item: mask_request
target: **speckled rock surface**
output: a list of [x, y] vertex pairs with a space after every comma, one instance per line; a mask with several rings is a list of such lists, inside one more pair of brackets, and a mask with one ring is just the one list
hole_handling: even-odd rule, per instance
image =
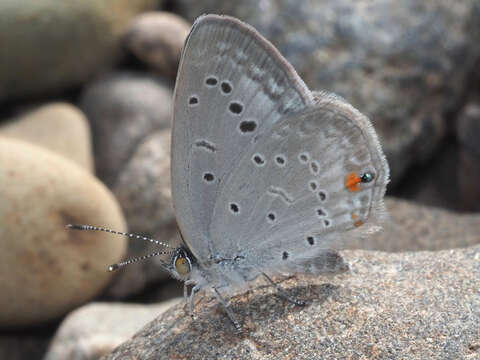
[[115, 72], [104, 76], [91, 83], [85, 90], [80, 101], [80, 108], [85, 112], [92, 126], [97, 175], [109, 185], [112, 185], [138, 144], [147, 136], [156, 130], [169, 127], [171, 122], [172, 90], [162, 78], [152, 75], [128, 72]]
[[448, 0], [408, 0], [402, 1], [388, 0], [366, 1], [334, 0], [271, 0], [259, 1], [177, 0], [182, 14], [191, 20], [204, 13], [215, 13], [233, 15], [252, 25], [276, 46], [293, 65], [311, 89], [332, 91], [342, 96], [372, 120], [380, 137], [391, 167], [392, 182], [394, 186], [411, 164], [426, 162], [446, 133], [446, 114], [457, 108], [469, 82], [467, 78], [480, 54], [476, 39], [480, 36], [480, 3], [475, 0], [452, 2]]
[[13, 0], [0, 1], [0, 42], [1, 46], [0, 67], [0, 101], [59, 91], [67, 87], [80, 84], [97, 71], [112, 64], [118, 58], [120, 35], [125, 29], [130, 19], [142, 11], [154, 8], [159, 2], [158, 0], [73, 0], [67, 1], [45, 0], [40, 1], [32, 0], [17, 1]]
[[124, 38], [125, 46], [141, 60], [157, 71], [161, 74], [175, 78], [180, 57], [184, 42], [190, 30], [190, 24], [184, 19], [176, 14], [158, 11], [144, 13], [138, 16], [132, 21], [127, 30]]
[[479, 336], [480, 332], [480, 245], [464, 249], [396, 254], [355, 250], [342, 252], [344, 258], [350, 265], [350, 271], [330, 279], [322, 277], [312, 278], [292, 278], [280, 283], [290, 294], [310, 300], [311, 304], [302, 308], [294, 307], [276, 296], [271, 286], [261, 287], [232, 299], [233, 310], [244, 323], [245, 330], [241, 336], [234, 335], [232, 325], [216, 300], [208, 296], [197, 302], [197, 315], [194, 321], [184, 314], [183, 305], [178, 305], [147, 325], [130, 340], [120, 346], [104, 359], [275, 359], [459, 359], [474, 359], [480, 356]]
[[94, 164], [90, 130], [86, 116], [76, 107], [67, 103], [51, 103], [40, 107], [14, 118], [8, 120], [6, 124], [0, 127], [0, 135], [20, 139], [49, 149], [71, 160], [88, 171], [93, 172]]
[[89, 173], [65, 158], [44, 148], [20, 140], [0, 137], [0, 275], [0, 328], [27, 327], [55, 319], [96, 296], [105, 288], [112, 276], [106, 270], [106, 265], [120, 261], [126, 251], [126, 239], [114, 238], [111, 234], [74, 231], [64, 228], [69, 223], [99, 223], [125, 231], [125, 222], [119, 206], [111, 192]]
[[50, 345], [48, 351], [43, 360], [95, 360], [110, 352], [117, 346], [129, 338], [153, 318], [159, 315], [174, 305], [179, 303], [181, 299], [173, 299], [166, 302], [153, 305], [121, 304], [107, 303], [92, 303], [82, 307], [69, 314], [62, 323]]

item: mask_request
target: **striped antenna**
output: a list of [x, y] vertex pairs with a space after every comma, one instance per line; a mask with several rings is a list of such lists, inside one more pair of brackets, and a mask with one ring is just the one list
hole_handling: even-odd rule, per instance
[[80, 230], [95, 231], [101, 231], [110, 233], [118, 235], [121, 235], [146, 241], [169, 248], [173, 248], [171, 246], [163, 242], [143, 236], [138, 235], [130, 233], [127, 233], [113, 230], [106, 228], [89, 225], [73, 224], [69, 224], [65, 226], [70, 229]]
[[[164, 251], [162, 252], [157, 252], [149, 254], [134, 258], [126, 260], [122, 262], [111, 265], [108, 269], [111, 272], [116, 270], [124, 266], [143, 260], [160, 255], [168, 254], [172, 254], [175, 252], [171, 251]], [[165, 264], [164, 267], [166, 268]]]

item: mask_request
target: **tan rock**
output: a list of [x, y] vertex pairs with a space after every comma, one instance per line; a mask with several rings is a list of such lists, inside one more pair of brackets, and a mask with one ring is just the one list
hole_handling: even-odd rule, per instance
[[72, 105], [67, 103], [52, 103], [40, 107], [23, 115], [13, 118], [5, 125], [0, 128], [0, 135], [2, 135], [22, 140], [45, 147], [66, 157], [73, 161], [88, 171], [93, 172], [93, 158], [90, 129], [86, 117], [79, 109]]
[[60, 316], [97, 295], [110, 280], [111, 274], [107, 272], [107, 265], [120, 261], [126, 250], [126, 239], [103, 233], [81, 232], [65, 229], [67, 223], [82, 223], [104, 225], [120, 230], [125, 230], [125, 222], [118, 204], [110, 192], [97, 180], [82, 169], [63, 157], [43, 148], [22, 141], [2, 137], [0, 141], [0, 289], [0, 327], [26, 326], [46, 321]]
[[168, 12], [148, 12], [140, 15], [133, 19], [125, 35], [125, 41], [126, 47], [135, 54], [138, 58], [158, 71], [162, 74], [175, 77], [180, 57], [184, 42], [190, 30], [190, 24], [186, 20], [179, 16]]

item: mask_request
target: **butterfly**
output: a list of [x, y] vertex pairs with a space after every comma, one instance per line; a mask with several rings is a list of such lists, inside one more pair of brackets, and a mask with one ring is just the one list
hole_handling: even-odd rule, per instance
[[[184, 243], [178, 247], [137, 235], [126, 234], [159, 244], [165, 250], [110, 266], [110, 270], [156, 255], [168, 255], [169, 259], [161, 264], [174, 278], [184, 281], [184, 295], [193, 317], [195, 292], [210, 289], [224, 306], [227, 314], [238, 331], [243, 328], [223, 296], [245, 287], [259, 276], [265, 277], [288, 300], [300, 306], [305, 303], [289, 296], [272, 281], [271, 275], [304, 273], [313, 275], [323, 273], [329, 249], [345, 239], [367, 235], [379, 229], [381, 221], [386, 213], [383, 200], [389, 175], [388, 165], [375, 132], [369, 120], [341, 97], [324, 92], [311, 92], [289, 63], [275, 47], [250, 26], [233, 17], [206, 14], [195, 21], [185, 43], [177, 75], [174, 97], [171, 161], [172, 195], [177, 221]], [[108, 229], [86, 225], [69, 225], [77, 229], [116, 232]], [[188, 285], [192, 287], [188, 296]]]

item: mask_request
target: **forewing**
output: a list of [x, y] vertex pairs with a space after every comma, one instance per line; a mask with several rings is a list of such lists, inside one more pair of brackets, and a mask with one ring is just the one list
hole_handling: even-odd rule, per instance
[[185, 241], [200, 262], [205, 261], [213, 251], [209, 229], [211, 225], [213, 211], [219, 194], [224, 192], [225, 180], [237, 167], [244, 154], [250, 149], [261, 134], [269, 130], [285, 115], [300, 110], [313, 103], [313, 96], [292, 68], [274, 47], [249, 26], [231, 17], [208, 15], [200, 18], [196, 21], [186, 41], [177, 76], [174, 101], [174, 115], [172, 141], [172, 194], [178, 222]]
[[[240, 256], [256, 268], [271, 272], [320, 272], [323, 266], [320, 255], [327, 249], [342, 243], [347, 239], [376, 229], [384, 212], [383, 198], [388, 180], [388, 166], [373, 128], [367, 119], [342, 99], [329, 95], [319, 95], [317, 104], [297, 114], [291, 114], [280, 121], [267, 133], [260, 135], [254, 147], [245, 153], [235, 169], [228, 177], [216, 204], [210, 229], [216, 253], [225, 258]], [[373, 180], [367, 183], [353, 183], [365, 172], [373, 175]]]

